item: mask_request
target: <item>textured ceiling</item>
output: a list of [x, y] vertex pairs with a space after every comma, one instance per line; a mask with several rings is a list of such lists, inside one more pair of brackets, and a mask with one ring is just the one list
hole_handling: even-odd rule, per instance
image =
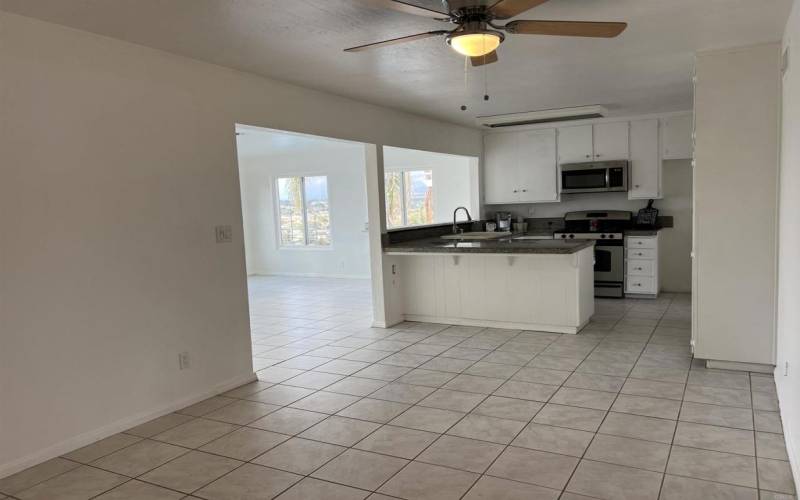
[[[605, 104], [615, 115], [685, 109], [691, 108], [690, 77], [694, 51], [780, 40], [792, 0], [552, 0], [519, 17], [531, 19], [626, 21], [630, 26], [619, 38], [605, 40], [536, 36], [510, 35], [498, 50], [500, 61], [481, 69], [468, 69], [465, 87], [464, 60], [447, 47], [443, 39], [434, 38], [368, 52], [342, 53], [345, 47], [436, 29], [446, 29], [451, 25], [403, 13], [376, 8], [368, 0], [0, 0], [0, 9], [117, 38], [340, 95], [473, 126], [475, 116], [590, 104]], [[438, 0], [413, 0], [420, 5], [439, 6]], [[490, 101], [483, 102], [484, 85], [488, 82]]]

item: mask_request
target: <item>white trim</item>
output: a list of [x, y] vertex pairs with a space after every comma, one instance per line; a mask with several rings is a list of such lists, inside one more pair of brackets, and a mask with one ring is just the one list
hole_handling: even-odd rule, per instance
[[235, 388], [258, 379], [254, 372], [244, 376], [238, 376], [216, 385], [212, 389], [148, 410], [136, 414], [116, 421], [104, 426], [67, 439], [31, 454], [8, 463], [0, 465], [0, 479], [56, 457], [60, 456], [141, 424]]
[[775, 365], [752, 363], [731, 361], [707, 359], [706, 362], [706, 368], [713, 369], [718, 369], [742, 371], [771, 374], [775, 372]]
[[588, 324], [588, 321], [578, 327], [570, 327], [532, 323], [524, 323], [488, 320], [443, 317], [422, 315], [405, 314], [403, 318], [407, 321], [423, 322], [465, 326], [473, 326], [494, 328], [517, 329], [558, 333], [567, 334], [577, 334], [584, 327]]
[[[782, 422], [784, 438], [790, 465], [795, 485], [800, 485], [800, 451], [794, 445], [799, 441], [795, 433], [800, 431], [793, 426], [794, 422], [784, 414], [784, 410], [779, 413]], [[778, 368], [775, 369], [774, 377], [776, 384], [779, 403], [788, 398], [782, 397], [783, 392], [792, 390], [784, 377], [778, 373]]]
[[331, 274], [323, 273], [286, 272], [268, 272], [266, 273], [251, 273], [247, 276], [258, 276], [262, 277], [275, 276], [299, 277], [320, 278], [345, 279], [371, 280], [370, 276], [366, 275]]

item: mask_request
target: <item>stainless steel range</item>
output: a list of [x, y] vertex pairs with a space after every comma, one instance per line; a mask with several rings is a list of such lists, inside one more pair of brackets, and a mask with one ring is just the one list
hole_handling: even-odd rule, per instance
[[565, 217], [565, 230], [554, 234], [555, 239], [583, 239], [595, 240], [594, 288], [596, 297], [609, 297], [622, 298], [624, 294], [624, 230], [630, 227], [632, 217], [632, 213], [628, 211], [579, 211], [567, 213]]

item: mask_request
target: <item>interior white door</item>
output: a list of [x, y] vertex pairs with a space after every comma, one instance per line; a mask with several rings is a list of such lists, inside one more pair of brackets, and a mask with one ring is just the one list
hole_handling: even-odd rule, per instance
[[593, 136], [593, 143], [594, 159], [599, 161], [628, 159], [629, 155], [629, 122], [612, 122], [610, 123], [599, 123], [594, 125]]
[[661, 162], [659, 154], [659, 121], [656, 119], [630, 121], [630, 173], [628, 194], [630, 199], [661, 198]]
[[483, 171], [485, 191], [485, 203], [490, 204], [507, 203], [517, 201], [519, 161], [518, 163], [518, 133], [514, 132], [489, 134], [484, 137], [484, 167]]
[[593, 161], [593, 135], [592, 125], [563, 127], [558, 129], [558, 164]]
[[551, 129], [521, 131], [519, 135], [518, 149], [519, 161], [519, 185], [518, 202], [553, 202], [559, 200], [558, 180], [559, 180], [556, 143], [556, 129]]

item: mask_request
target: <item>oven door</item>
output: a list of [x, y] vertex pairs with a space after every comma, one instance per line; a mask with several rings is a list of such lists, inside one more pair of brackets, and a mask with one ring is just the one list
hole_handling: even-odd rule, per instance
[[575, 169], [574, 168], [562, 170], [562, 183], [561, 193], [568, 193], [604, 192], [608, 190], [608, 169], [604, 168], [595, 168]]
[[611, 245], [607, 243], [603, 244], [599, 244], [595, 246], [595, 257], [594, 276], [595, 282], [617, 282], [622, 283], [624, 279], [624, 248], [621, 241], [616, 241]]

